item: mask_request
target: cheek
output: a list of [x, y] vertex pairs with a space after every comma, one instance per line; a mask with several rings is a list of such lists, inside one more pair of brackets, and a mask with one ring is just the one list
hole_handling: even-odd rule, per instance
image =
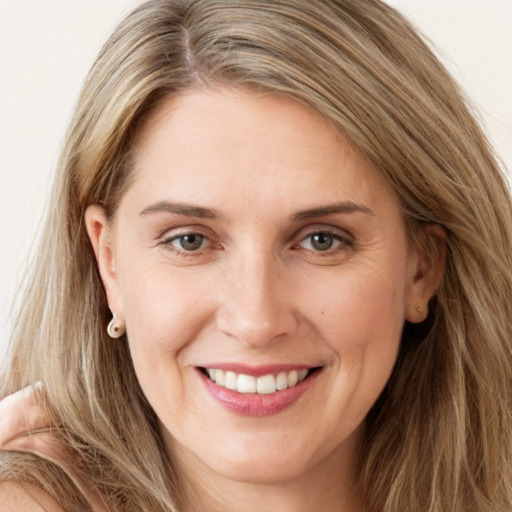
[[160, 263], [152, 264], [141, 263], [134, 258], [129, 258], [119, 267], [120, 287], [128, 336], [133, 350], [148, 354], [152, 353], [156, 356], [176, 353], [187, 344], [202, 327], [205, 320], [203, 315], [208, 306], [200, 303], [209, 296], [203, 283], [194, 272], [184, 273]]
[[340, 276], [329, 283], [317, 288], [315, 294], [309, 298], [314, 323], [322, 332], [323, 336], [340, 349], [363, 349], [369, 345], [385, 342], [394, 344], [399, 340], [404, 321], [405, 301], [404, 272], [377, 272], [372, 269], [364, 269], [365, 271], [349, 273]]
[[[189, 395], [183, 373], [183, 355], [190, 344], [204, 327], [209, 315], [205, 313], [210, 310], [206, 301], [209, 294], [205, 293], [203, 284], [191, 273], [187, 275], [161, 264], [152, 265], [140, 264], [132, 257], [119, 266], [120, 288], [123, 301], [129, 347], [135, 371], [141, 387], [150, 404], [160, 417], [165, 417], [170, 408], [173, 412], [173, 422], [178, 420], [188, 411], [192, 401]], [[171, 421], [168, 417], [166, 423]]]
[[332, 411], [334, 417], [333, 424], [345, 426], [349, 430], [360, 424], [385, 387], [395, 364], [398, 353], [404, 320], [403, 281], [398, 275], [395, 280], [386, 279], [378, 279], [374, 276], [361, 275], [357, 278], [343, 280], [343, 284], [329, 292], [325, 291], [322, 301], [316, 304], [322, 308], [317, 310], [315, 322], [320, 335], [329, 346], [333, 353], [333, 378], [335, 382], [332, 395], [326, 398], [326, 410]]

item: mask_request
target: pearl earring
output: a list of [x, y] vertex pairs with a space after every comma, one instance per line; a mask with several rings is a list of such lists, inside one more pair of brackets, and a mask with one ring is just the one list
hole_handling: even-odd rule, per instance
[[115, 313], [113, 313], [113, 317], [109, 323], [107, 327], [107, 333], [111, 338], [116, 339], [124, 335], [125, 333], [125, 327], [124, 322], [118, 319]]

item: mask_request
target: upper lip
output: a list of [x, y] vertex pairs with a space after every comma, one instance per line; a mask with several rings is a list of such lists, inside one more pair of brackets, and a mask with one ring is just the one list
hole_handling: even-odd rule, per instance
[[295, 364], [275, 364], [253, 365], [242, 363], [237, 363], [227, 362], [217, 363], [213, 362], [198, 366], [199, 368], [218, 369], [225, 371], [231, 371], [238, 374], [242, 374], [257, 377], [270, 374], [278, 374], [281, 372], [290, 372], [296, 370], [296, 371], [304, 369], [309, 370], [313, 368], [317, 368], [321, 365]]

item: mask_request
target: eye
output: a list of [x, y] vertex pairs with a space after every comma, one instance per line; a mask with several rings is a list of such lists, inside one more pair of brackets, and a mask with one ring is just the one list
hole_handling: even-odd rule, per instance
[[299, 246], [304, 249], [316, 252], [323, 252], [327, 253], [336, 251], [345, 247], [352, 246], [352, 241], [346, 237], [338, 234], [327, 231], [317, 231], [309, 234], [300, 242]]
[[196, 251], [200, 249], [204, 248], [205, 238], [203, 235], [195, 233], [191, 233], [174, 237], [165, 242], [166, 243], [180, 250], [187, 251]]
[[336, 241], [333, 235], [329, 233], [322, 232], [318, 233], [315, 233], [308, 236], [305, 240], [305, 242], [308, 241], [308, 244], [315, 250], [321, 251], [325, 251], [331, 249]]

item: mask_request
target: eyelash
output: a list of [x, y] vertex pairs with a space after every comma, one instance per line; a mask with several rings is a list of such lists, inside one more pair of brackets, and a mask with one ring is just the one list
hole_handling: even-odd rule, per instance
[[[315, 256], [324, 257], [330, 256], [347, 249], [353, 248], [355, 244], [354, 238], [348, 234], [341, 234], [337, 231], [323, 228], [310, 231], [297, 242], [291, 245], [291, 250], [304, 250], [315, 254]], [[214, 244], [205, 234], [195, 231], [190, 231], [163, 238], [159, 244], [179, 257], [188, 258], [197, 257], [204, 254], [205, 250], [211, 249]], [[325, 250], [317, 250], [304, 248], [300, 245], [309, 239], [316, 235], [326, 235], [334, 240], [333, 244], [334, 248], [329, 247]], [[205, 241], [209, 244], [206, 248], [201, 247], [196, 250], [187, 250], [183, 248], [176, 248], [173, 243], [190, 236], [194, 236], [201, 237], [203, 244]]]
[[[170, 251], [179, 257], [187, 258], [188, 257], [196, 257], [203, 254], [204, 248], [200, 248], [196, 250], [187, 250], [183, 248], [179, 249], [173, 245], [173, 242], [192, 236], [201, 237], [202, 243], [209, 240], [208, 236], [196, 231], [189, 231], [191, 232], [186, 232], [176, 235], [164, 238], [159, 244], [165, 248], [165, 249]], [[209, 245], [213, 245], [211, 241]]]
[[[332, 256], [348, 248], [353, 248], [355, 243], [352, 236], [345, 234], [341, 234], [337, 231], [326, 229], [325, 228], [308, 232], [306, 236], [302, 237], [299, 243], [292, 246], [293, 249], [301, 249], [310, 251], [315, 254], [315, 256], [325, 257]], [[334, 247], [330, 247], [325, 250], [306, 249], [299, 246], [309, 239], [312, 245], [312, 238], [316, 235], [326, 235], [333, 239], [333, 243]]]

